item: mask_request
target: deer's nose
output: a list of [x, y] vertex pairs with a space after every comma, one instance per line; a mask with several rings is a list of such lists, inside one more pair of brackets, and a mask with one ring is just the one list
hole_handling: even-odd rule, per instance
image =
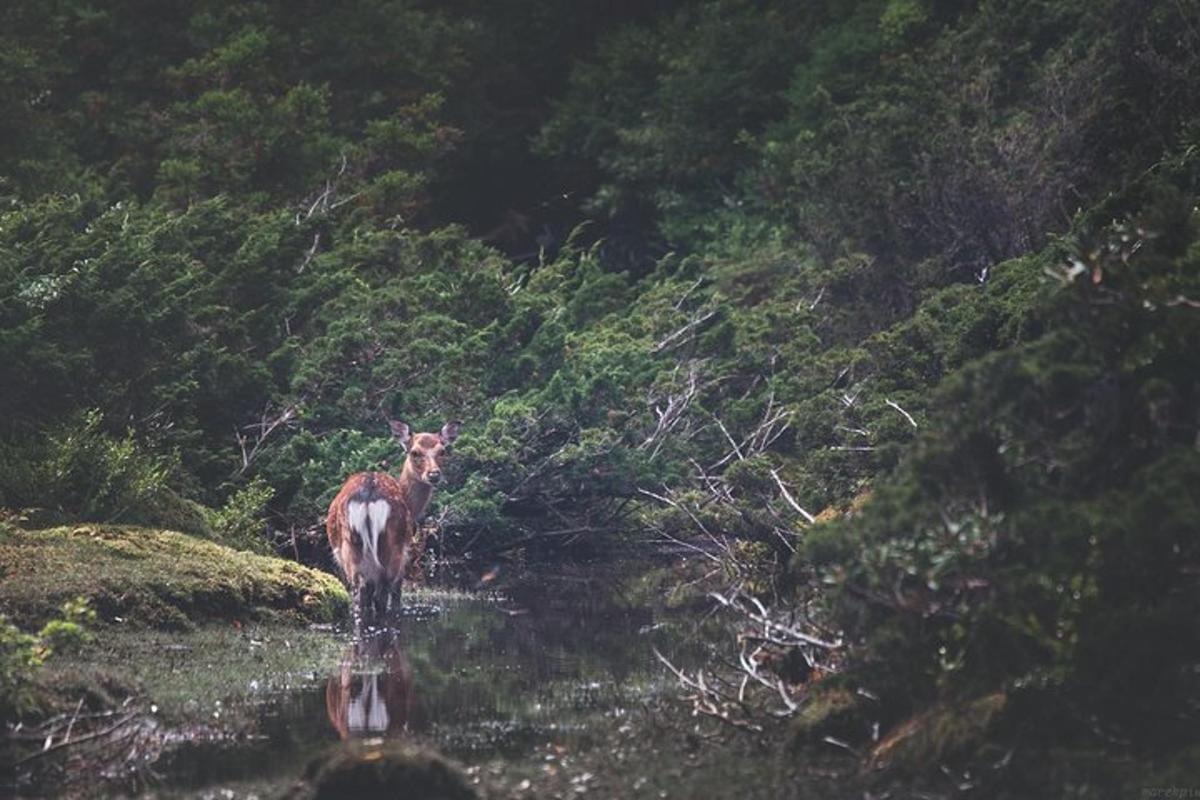
[[434, 470], [427, 473], [426, 478], [428, 482], [433, 483], [438, 483], [441, 479], [442, 475], [440, 470]]

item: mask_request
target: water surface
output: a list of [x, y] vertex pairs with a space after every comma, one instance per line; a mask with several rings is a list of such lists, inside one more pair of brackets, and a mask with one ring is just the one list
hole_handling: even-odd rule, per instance
[[[240, 720], [237, 735], [185, 738], [156, 764], [151, 794], [231, 798], [274, 795], [301, 778], [308, 763], [346, 739], [374, 742], [397, 738], [429, 746], [461, 763], [489, 796], [805, 797], [814, 775], [798, 781], [796, 767], [774, 747], [693, 719], [675, 680], [656, 659], [655, 648], [683, 668], [700, 667], [729, 652], [732, 632], [701, 593], [684, 600], [669, 590], [679, 582], [680, 563], [609, 562], [536, 569], [491, 568], [443, 580], [433, 593], [409, 593], [405, 617], [397, 630], [356, 641], [336, 629], [325, 633], [330, 643], [284, 675], [243, 675], [216, 704], [224, 718]], [[220, 653], [209, 653], [208, 669], [220, 672]], [[193, 668], [197, 654], [183, 653]]]

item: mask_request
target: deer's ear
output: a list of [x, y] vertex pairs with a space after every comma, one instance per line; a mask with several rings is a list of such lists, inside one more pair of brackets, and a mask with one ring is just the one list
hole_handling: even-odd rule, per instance
[[411, 432], [409, 425], [401, 421], [389, 420], [389, 424], [392, 434], [400, 443], [403, 448], [407, 449], [409, 443]]
[[444, 445], [450, 445], [458, 437], [461, 426], [461, 421], [454, 420], [446, 423], [442, 428], [439, 434], [441, 440]]

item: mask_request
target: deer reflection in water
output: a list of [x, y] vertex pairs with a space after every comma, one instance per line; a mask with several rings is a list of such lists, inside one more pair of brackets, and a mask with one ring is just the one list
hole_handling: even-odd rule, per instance
[[326, 707], [329, 720], [342, 739], [366, 737], [399, 737], [406, 733], [413, 706], [412, 675], [410, 666], [404, 652], [400, 630], [386, 629], [358, 639], [345, 652], [338, 672], [329, 679], [326, 688]]

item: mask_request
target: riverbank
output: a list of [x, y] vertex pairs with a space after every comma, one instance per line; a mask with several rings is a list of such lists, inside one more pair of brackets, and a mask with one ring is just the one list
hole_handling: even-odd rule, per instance
[[[406, 616], [397, 637], [375, 647], [353, 642], [345, 630], [327, 623], [301, 622], [303, 615], [263, 611], [259, 619], [209, 618], [183, 628], [153, 628], [140, 616], [116, 623], [107, 606], [91, 642], [47, 664], [38, 680], [50, 704], [9, 739], [21, 747], [14, 791], [19, 796], [320, 797], [319, 782], [348, 753], [395, 742], [453, 768], [481, 797], [838, 797], [827, 768], [792, 759], [765, 740], [712, 726], [679, 701], [679, 686], [652, 655], [656, 648], [687, 668], [703, 666], [727, 643], [730, 632], [722, 620], [696, 612], [704, 595], [665, 597], [651, 565], [605, 562], [540, 571], [492, 564], [445, 585], [408, 591]], [[71, 546], [73, 534], [62, 531], [35, 539], [45, 546]], [[106, 544], [126, 541], [130, 533], [100, 537]], [[851, 773], [852, 760], [831, 753]]]
[[336, 577], [289, 560], [245, 552], [173, 531], [103, 524], [84, 524], [37, 530], [0, 526], [0, 612], [25, 629], [46, 622], [68, 601], [84, 598], [104, 623], [170, 630], [186, 629], [208, 620], [229, 622], [262, 619], [303, 622], [331, 622], [345, 614], [350, 598]]
[[[656, 649], [686, 673], [737, 693], [738, 672], [727, 665], [737, 637], [733, 620], [713, 610], [701, 562], [682, 557], [520, 567], [503, 563], [467, 565], [405, 595], [406, 615], [396, 634], [357, 642], [298, 586], [326, 587], [331, 576], [187, 539], [181, 553], [204, 556], [205, 576], [168, 551], [177, 535], [143, 529], [81, 527], [9, 534], [0, 543], [4, 564], [24, 563], [34, 574], [0, 587], [6, 606], [28, 622], [63, 598], [82, 594], [101, 611], [90, 641], [50, 659], [37, 677], [41, 711], [9, 731], [5, 755], [17, 764], [12, 792], [20, 796], [287, 797], [320, 797], [322, 781], [354, 778], [358, 764], [396, 757], [401, 762], [366, 774], [400, 774], [421, 765], [484, 798], [646, 797], [833, 798], [918, 790], [931, 797], [958, 797], [969, 784], [979, 796], [1034, 797], [1047, 786], [1077, 786], [1079, 797], [1119, 797], [1148, 786], [1186, 786], [1195, 755], [1185, 752], [1151, 765], [1132, 753], [1114, 761], [1112, 751], [1063, 750], [1007, 728], [1003, 697], [990, 697], [973, 717], [954, 711], [919, 718], [871, 746], [892, 754], [887, 768], [843, 730], [872, 724], [852, 690], [812, 688], [803, 713], [790, 721], [756, 716], [754, 732], [693, 713], [693, 697], [655, 657]], [[238, 587], [222, 614], [198, 615], [182, 627], [160, 609], [212, 590], [214, 586]], [[986, 741], [988, 758], [963, 765], [945, 743]], [[918, 770], [930, 758], [947, 767], [939, 773]], [[828, 701], [846, 696], [845, 714]]]

